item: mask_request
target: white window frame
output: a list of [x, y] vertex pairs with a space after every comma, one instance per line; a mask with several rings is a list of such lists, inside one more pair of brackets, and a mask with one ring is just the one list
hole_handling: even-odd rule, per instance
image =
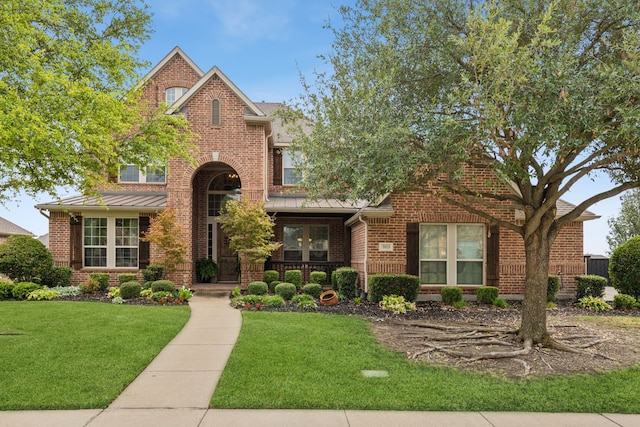
[[[140, 247], [139, 234], [140, 226], [139, 217], [130, 215], [116, 214], [106, 216], [102, 215], [96, 215], [93, 213], [83, 214], [83, 234], [82, 238], [83, 244], [83, 267], [89, 269], [138, 269], [140, 260]], [[85, 245], [85, 232], [86, 222], [90, 219], [102, 219], [106, 221], [107, 236], [106, 245]], [[121, 244], [117, 244], [119, 240], [116, 235], [116, 219], [129, 219], [137, 221], [137, 232], [133, 239], [134, 245], [130, 241], [127, 245]], [[120, 267], [116, 265], [116, 250], [122, 248], [137, 249], [137, 262], [132, 266], [126, 266]], [[106, 248], [106, 265], [100, 266], [87, 266], [85, 248]]]
[[[167, 180], [167, 170], [166, 166], [148, 166], [145, 168], [145, 172], [143, 172], [133, 165], [122, 165], [120, 171], [118, 178], [119, 182], [124, 184], [133, 183], [138, 183], [157, 184], [162, 185], [166, 184]], [[160, 181], [148, 181], [147, 177], [152, 175], [151, 170], [154, 169], [159, 169], [164, 170], [164, 180]], [[135, 168], [137, 173], [137, 180], [123, 180], [122, 175], [125, 168], [128, 169]]]
[[[330, 229], [329, 225], [325, 224], [285, 224], [283, 227], [283, 241], [284, 239], [284, 230], [288, 227], [298, 227], [302, 228], [301, 247], [298, 251], [302, 252], [302, 260], [288, 260], [284, 258], [284, 251], [294, 251], [294, 249], [285, 249], [283, 245], [283, 260], [286, 262], [328, 262], [330, 259]], [[327, 241], [327, 250], [312, 249], [312, 243], [310, 235], [310, 227], [322, 227], [326, 229]], [[315, 251], [319, 251], [326, 252], [327, 256], [325, 261], [310, 261], [310, 252]]]
[[[459, 287], [472, 286], [483, 286], [486, 282], [486, 257], [487, 253], [486, 240], [486, 228], [485, 224], [477, 223], [421, 223], [419, 231], [419, 252], [422, 247], [422, 229], [426, 226], [446, 226], [447, 233], [446, 238], [446, 257], [442, 258], [423, 258], [419, 253], [419, 269], [422, 286], [455, 286]], [[458, 226], [473, 226], [482, 227], [482, 237], [480, 241], [482, 245], [482, 258], [458, 258], [457, 238]], [[458, 284], [457, 270], [458, 262], [481, 263], [482, 273], [482, 283]], [[422, 280], [422, 262], [446, 262], [446, 283], [424, 283]]]
[[[301, 177], [295, 175], [296, 168], [294, 164], [302, 159], [302, 155], [299, 151], [288, 149], [282, 149], [282, 184], [286, 186], [294, 186], [300, 183]], [[291, 171], [291, 179], [287, 175], [287, 170]]]
[[165, 90], [165, 102], [170, 106], [172, 105], [186, 93], [189, 89], [185, 87], [175, 86], [177, 87], [170, 87]]

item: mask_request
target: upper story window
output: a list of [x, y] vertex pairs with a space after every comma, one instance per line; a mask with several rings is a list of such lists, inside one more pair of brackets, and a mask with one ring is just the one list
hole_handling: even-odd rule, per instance
[[482, 285], [484, 281], [485, 235], [484, 225], [480, 224], [420, 224], [420, 275], [422, 284], [458, 286], [456, 285]]
[[120, 173], [120, 182], [129, 183], [159, 183], [163, 184], [166, 183], [166, 167], [162, 166], [147, 166], [144, 171], [140, 171], [135, 165], [122, 165]]
[[168, 88], [165, 93], [165, 100], [168, 105], [172, 105], [184, 94], [188, 91], [188, 88], [182, 87], [171, 87], [173, 88]]
[[218, 99], [214, 99], [211, 103], [211, 122], [212, 126], [220, 126], [221, 124], [221, 113], [220, 100]]
[[300, 177], [295, 166], [299, 162], [302, 157], [301, 153], [299, 151], [289, 150], [283, 150], [282, 152], [283, 158], [282, 162], [283, 168], [283, 185], [297, 185], [300, 181]]

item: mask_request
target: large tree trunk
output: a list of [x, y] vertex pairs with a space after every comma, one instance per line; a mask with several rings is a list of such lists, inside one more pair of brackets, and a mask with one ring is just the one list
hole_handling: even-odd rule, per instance
[[525, 240], [526, 265], [525, 270], [525, 288], [521, 324], [518, 338], [525, 342], [530, 341], [534, 343], [548, 344], [550, 340], [546, 325], [546, 304], [550, 248], [551, 244], [549, 237], [539, 228]]

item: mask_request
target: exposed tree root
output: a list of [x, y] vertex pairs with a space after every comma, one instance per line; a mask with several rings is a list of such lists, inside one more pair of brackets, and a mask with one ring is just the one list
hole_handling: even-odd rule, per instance
[[525, 361], [521, 359], [515, 358], [513, 360], [522, 364], [524, 368], [524, 373], [521, 375], [524, 377], [528, 376], [530, 374], [531, 368], [529, 364]]

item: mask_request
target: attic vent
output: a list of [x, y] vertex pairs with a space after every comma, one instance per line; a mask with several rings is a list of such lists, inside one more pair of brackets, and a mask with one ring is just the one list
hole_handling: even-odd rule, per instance
[[218, 99], [214, 99], [211, 104], [212, 108], [211, 118], [213, 127], [214, 126], [220, 126], [221, 124], [220, 104], [220, 100]]

